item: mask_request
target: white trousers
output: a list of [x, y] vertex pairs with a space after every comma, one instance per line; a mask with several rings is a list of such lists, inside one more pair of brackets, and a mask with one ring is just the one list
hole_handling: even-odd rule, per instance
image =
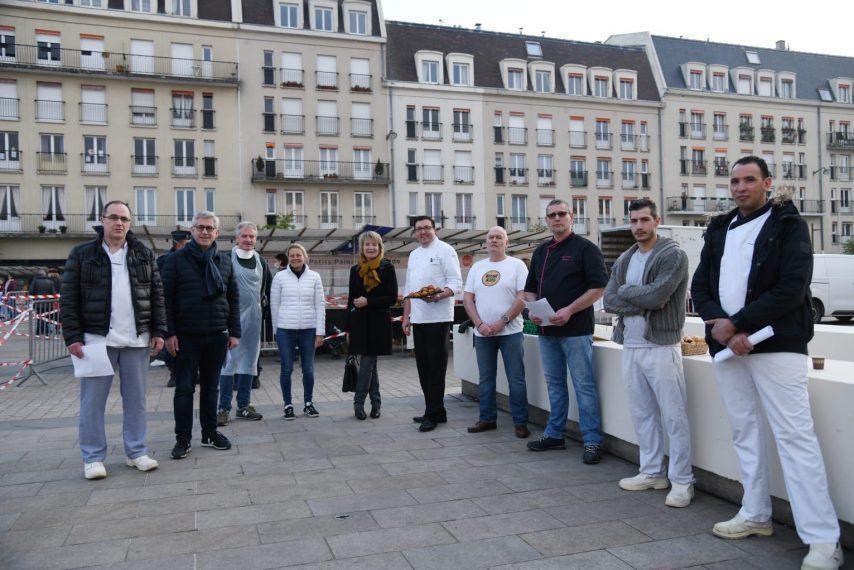
[[840, 532], [837, 517], [829, 495], [825, 467], [813, 424], [807, 388], [808, 356], [795, 353], [765, 353], [733, 358], [714, 365], [715, 377], [732, 430], [734, 446], [740, 462], [744, 492], [740, 514], [747, 520], [762, 522], [770, 519], [772, 512], [769, 488], [765, 426], [761, 416], [763, 409], [776, 441], [785, 484], [798, 534], [805, 544], [838, 542]]
[[667, 475], [671, 482], [691, 485], [694, 481], [692, 470], [690, 428], [686, 410], [686, 390], [682, 362], [681, 349], [679, 345], [642, 348], [624, 348], [622, 355], [623, 376], [629, 399], [632, 420], [639, 444], [640, 454], [640, 473], [657, 476], [664, 476], [665, 443], [662, 424], [668, 435], [670, 460]]

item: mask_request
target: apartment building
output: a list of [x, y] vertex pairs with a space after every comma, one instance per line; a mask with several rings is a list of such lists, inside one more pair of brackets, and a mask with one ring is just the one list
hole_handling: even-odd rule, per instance
[[810, 226], [816, 252], [839, 252], [843, 243], [850, 240], [854, 218], [851, 199], [854, 138], [850, 125], [854, 118], [851, 90], [854, 79], [854, 58], [795, 52], [786, 49], [785, 42], [780, 42], [772, 49], [690, 40], [639, 33], [613, 36], [605, 43], [646, 48], [664, 106], [662, 125], [663, 182], [667, 194], [663, 210], [667, 223], [704, 226], [709, 216], [733, 207], [729, 194], [729, 175], [732, 161], [748, 153], [763, 157], [770, 165], [776, 189], [789, 193]]
[[241, 213], [237, 162], [232, 156], [239, 74], [234, 40], [228, 17], [228, 1], [167, 0], [165, 4], [140, 0], [75, 0], [71, 3], [18, 1], [4, 2], [0, 27], [0, 231], [4, 238], [32, 237], [23, 248], [21, 240], [0, 239], [0, 256], [6, 263], [63, 259], [72, 245], [90, 238], [104, 203], [117, 198], [132, 205], [138, 234], [145, 235], [157, 250], [168, 248], [168, 230], [189, 225], [193, 212], [207, 207], [223, 214], [223, 222], [233, 228]]
[[394, 136], [392, 140], [394, 166], [393, 217], [396, 225], [406, 225], [408, 217], [426, 213], [450, 229], [486, 229], [498, 223], [514, 233], [545, 228], [545, 204], [556, 196], [570, 202], [575, 216], [575, 231], [597, 241], [600, 230], [625, 223], [628, 201], [647, 195], [657, 197], [659, 190], [657, 137], [660, 102], [651, 69], [642, 50], [546, 38], [398, 22], [386, 22], [388, 82]]

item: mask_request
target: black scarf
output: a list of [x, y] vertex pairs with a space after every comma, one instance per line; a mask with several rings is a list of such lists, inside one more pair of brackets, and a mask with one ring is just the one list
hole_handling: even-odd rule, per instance
[[204, 273], [204, 277], [203, 300], [210, 300], [220, 296], [226, 292], [226, 285], [223, 279], [216, 260], [218, 259], [218, 250], [215, 242], [206, 250], [202, 249], [195, 240], [190, 240], [185, 247], [188, 249], [189, 253], [203, 269]]

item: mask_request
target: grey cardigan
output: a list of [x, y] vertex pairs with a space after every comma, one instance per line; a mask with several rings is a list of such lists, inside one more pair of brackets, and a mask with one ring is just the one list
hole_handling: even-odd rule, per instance
[[613, 341], [622, 344], [624, 331], [623, 316], [642, 315], [646, 318], [645, 339], [657, 345], [672, 345], [680, 342], [685, 321], [685, 302], [688, 283], [688, 257], [671, 238], [659, 237], [646, 264], [642, 281], [644, 285], [627, 285], [625, 281], [630, 259], [638, 248], [636, 243], [620, 256], [613, 266], [611, 276], [604, 293], [604, 309], [619, 316], [613, 332]]

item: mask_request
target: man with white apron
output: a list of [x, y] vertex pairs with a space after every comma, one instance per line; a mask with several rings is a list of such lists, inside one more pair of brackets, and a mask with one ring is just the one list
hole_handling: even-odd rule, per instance
[[237, 226], [235, 235], [237, 244], [232, 250], [231, 257], [234, 274], [238, 285], [240, 302], [240, 317], [242, 334], [241, 345], [229, 351], [220, 376], [220, 399], [216, 425], [223, 426], [228, 424], [231, 410], [235, 375], [237, 383], [237, 418], [254, 421], [261, 420], [263, 416], [250, 405], [251, 390], [253, 378], [257, 373], [257, 367], [260, 350], [262, 319], [262, 300], [267, 300], [271, 279], [269, 268], [264, 260], [254, 249], [257, 236], [257, 226], [251, 222], [242, 222]]

